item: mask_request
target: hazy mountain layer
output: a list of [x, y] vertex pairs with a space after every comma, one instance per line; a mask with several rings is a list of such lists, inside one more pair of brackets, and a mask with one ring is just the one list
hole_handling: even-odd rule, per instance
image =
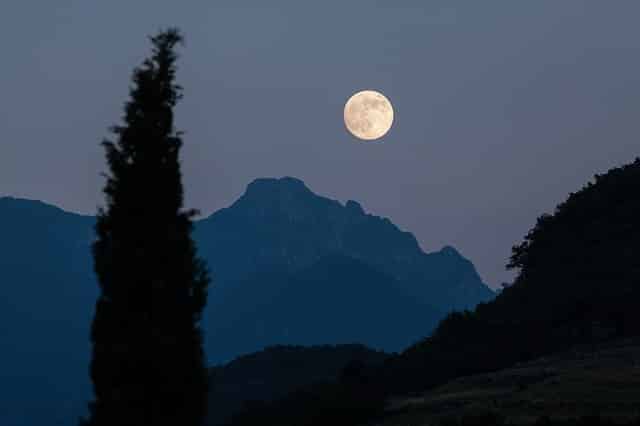
[[[201, 255], [209, 262], [214, 278], [205, 315], [206, 347], [210, 362], [217, 363], [275, 344], [365, 343], [379, 349], [398, 350], [429, 333], [438, 319], [453, 308], [473, 305], [492, 296], [492, 292], [482, 283], [472, 264], [451, 248], [425, 255], [409, 232], [402, 232], [388, 220], [366, 214], [356, 202], [341, 203], [315, 195], [300, 181], [292, 178], [256, 180], [248, 186], [246, 193], [229, 208], [223, 209], [197, 223], [195, 233]], [[89, 350], [89, 329], [97, 292], [90, 253], [95, 218], [69, 213], [41, 202], [0, 197], [0, 282], [3, 286], [3, 296], [0, 300], [0, 323], [2, 327], [0, 376], [5, 398], [0, 405], [4, 425], [22, 424], [21, 419], [50, 424], [66, 423], [83, 413], [90, 390], [88, 374]]]

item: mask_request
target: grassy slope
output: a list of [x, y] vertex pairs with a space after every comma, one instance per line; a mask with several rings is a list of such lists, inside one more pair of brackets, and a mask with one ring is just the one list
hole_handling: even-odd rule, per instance
[[640, 415], [640, 337], [603, 344], [596, 347], [585, 346], [555, 355], [542, 358], [493, 373], [475, 375], [457, 379], [417, 397], [391, 400], [387, 408], [389, 415], [381, 425], [426, 425], [441, 417], [455, 416], [496, 410], [516, 424], [526, 424], [543, 415], [559, 418], [574, 417], [599, 413], [604, 416], [624, 419]]

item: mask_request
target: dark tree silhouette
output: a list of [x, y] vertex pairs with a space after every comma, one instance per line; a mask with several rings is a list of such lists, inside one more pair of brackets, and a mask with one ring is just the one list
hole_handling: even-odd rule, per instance
[[507, 286], [493, 301], [479, 304], [474, 311], [452, 313], [442, 320], [432, 335], [403, 351], [384, 373], [395, 392], [421, 391], [460, 376], [502, 369], [536, 357], [568, 349], [575, 345], [592, 345], [615, 339], [640, 335], [640, 264], [637, 254], [640, 240], [640, 158], [633, 162], [597, 175], [580, 190], [571, 194], [550, 213], [541, 215], [521, 243], [513, 247], [508, 267], [517, 269], [518, 273], [512, 285]]
[[90, 369], [96, 399], [90, 406], [89, 425], [101, 426], [146, 425], [201, 425], [204, 416], [207, 385], [200, 325], [201, 312], [206, 302], [206, 290], [209, 280], [206, 268], [196, 254], [196, 248], [191, 237], [193, 210], [183, 211], [183, 193], [179, 161], [182, 134], [173, 129], [173, 108], [181, 96], [181, 87], [175, 84], [176, 60], [175, 47], [183, 41], [178, 29], [170, 29], [151, 38], [153, 48], [151, 57], [134, 71], [130, 98], [125, 107], [124, 125], [111, 128], [118, 141], [103, 141], [110, 170], [104, 191], [107, 203], [106, 209], [100, 209], [96, 228], [98, 240], [93, 245], [94, 265], [101, 290], [92, 327], [93, 356]]

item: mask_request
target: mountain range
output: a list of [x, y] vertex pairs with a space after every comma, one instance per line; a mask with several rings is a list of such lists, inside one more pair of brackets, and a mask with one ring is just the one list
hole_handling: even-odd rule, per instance
[[[233, 415], [228, 425], [239, 426], [262, 424], [329, 425], [364, 425], [435, 424], [464, 426], [521, 424], [576, 426], [637, 425], [640, 388], [638, 336], [640, 328], [640, 265], [637, 254], [640, 243], [640, 157], [632, 162], [596, 175], [579, 190], [571, 193], [549, 213], [541, 214], [519, 244], [513, 247], [508, 267], [518, 272], [512, 285], [507, 286], [491, 301], [479, 304], [473, 309], [449, 313], [428, 337], [387, 358], [378, 368], [353, 370], [347, 375], [351, 380], [336, 380], [295, 390], [283, 398], [261, 404], [254, 403]], [[573, 416], [587, 416], [572, 421]]]
[[[197, 222], [194, 235], [200, 255], [208, 262], [213, 278], [204, 320], [206, 351], [210, 364], [218, 364], [274, 344], [364, 343], [378, 350], [397, 351], [429, 334], [439, 320], [453, 309], [470, 308], [493, 297], [493, 292], [483, 283], [472, 264], [450, 246], [433, 253], [424, 253], [411, 233], [402, 231], [389, 220], [366, 213], [356, 201], [341, 203], [315, 194], [297, 178], [255, 179], [235, 203]], [[4, 425], [20, 424], [25, 419], [53, 424], [68, 424], [70, 416], [81, 416], [90, 393], [88, 366], [90, 349], [88, 335], [97, 291], [90, 252], [95, 218], [67, 212], [42, 202], [6, 197], [0, 199], [0, 281], [5, 292], [0, 302], [0, 324], [4, 324], [0, 341], [2, 388], [9, 397], [0, 404], [1, 417], [12, 419]]]

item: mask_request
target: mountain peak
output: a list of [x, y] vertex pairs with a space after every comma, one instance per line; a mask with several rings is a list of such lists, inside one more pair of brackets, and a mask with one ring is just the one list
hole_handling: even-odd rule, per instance
[[261, 199], [266, 197], [271, 198], [281, 196], [296, 196], [313, 194], [311, 190], [307, 187], [303, 181], [293, 177], [286, 176], [281, 178], [258, 178], [249, 183], [245, 192], [244, 197]]

